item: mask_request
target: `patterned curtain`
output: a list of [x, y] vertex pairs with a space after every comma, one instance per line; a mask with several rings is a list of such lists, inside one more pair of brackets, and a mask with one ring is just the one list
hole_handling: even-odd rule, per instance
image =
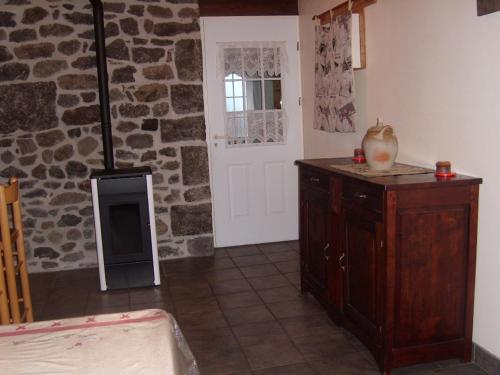
[[217, 72], [218, 76], [226, 76], [231, 73], [240, 74], [244, 72], [247, 77], [256, 77], [256, 74], [261, 72], [261, 59], [263, 72], [266, 77], [277, 77], [284, 73], [288, 73], [288, 56], [286, 52], [286, 43], [277, 41], [279, 42], [233, 42], [217, 43], [219, 49], [217, 59]]
[[316, 26], [316, 51], [315, 74], [315, 110], [314, 129], [330, 132], [355, 132], [354, 118], [355, 111], [354, 102], [354, 79], [352, 63], [351, 34], [352, 16], [348, 13], [333, 18], [330, 24]]

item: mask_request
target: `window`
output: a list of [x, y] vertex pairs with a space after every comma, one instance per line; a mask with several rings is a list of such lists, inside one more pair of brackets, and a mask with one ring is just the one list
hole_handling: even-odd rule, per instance
[[232, 146], [237, 145], [243, 145], [273, 143], [285, 143], [285, 138], [282, 93], [281, 54], [285, 43], [267, 44], [258, 43], [258, 46], [249, 46], [247, 42], [244, 46], [223, 48], [224, 74], [224, 89], [227, 144]]

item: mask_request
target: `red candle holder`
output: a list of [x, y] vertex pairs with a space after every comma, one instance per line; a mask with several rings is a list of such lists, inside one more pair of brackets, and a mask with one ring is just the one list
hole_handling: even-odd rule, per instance
[[361, 164], [366, 163], [366, 160], [363, 149], [361, 148], [357, 148], [355, 149], [354, 150], [354, 156], [352, 159], [352, 161], [356, 164]]
[[435, 175], [436, 177], [445, 178], [451, 178], [456, 176], [456, 173], [451, 171], [451, 163], [448, 161], [440, 161], [436, 162], [436, 170]]

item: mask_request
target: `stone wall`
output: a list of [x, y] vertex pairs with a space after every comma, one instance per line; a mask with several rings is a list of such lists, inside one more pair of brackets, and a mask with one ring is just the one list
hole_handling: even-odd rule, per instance
[[[17, 175], [21, 181], [25, 234], [31, 272], [96, 266], [96, 257], [89, 175], [91, 168], [102, 168], [102, 145], [100, 133], [92, 11], [88, 0], [0, 0], [0, 180]], [[210, 254], [213, 250], [212, 242], [211, 203], [203, 110], [201, 43], [197, 0], [128, 0], [104, 3], [105, 13], [114, 149], [117, 168], [149, 164], [153, 170], [159, 251], [162, 258]]]

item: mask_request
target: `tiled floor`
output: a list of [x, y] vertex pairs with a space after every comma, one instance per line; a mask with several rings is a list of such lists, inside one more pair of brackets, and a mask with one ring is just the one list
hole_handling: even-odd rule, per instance
[[[161, 263], [162, 275], [162, 287], [117, 291], [102, 293], [98, 290], [98, 270], [84, 270], [30, 275], [37, 320], [150, 308], [162, 308], [174, 314], [182, 329], [200, 366], [202, 375], [376, 375], [378, 372], [370, 355], [358, 340], [331, 322], [321, 307], [309, 296], [301, 296], [299, 292], [299, 272], [298, 243], [291, 242], [218, 249], [214, 258], [195, 258]], [[393, 374], [485, 375], [484, 371], [472, 364], [462, 364], [456, 360], [395, 370]]]

